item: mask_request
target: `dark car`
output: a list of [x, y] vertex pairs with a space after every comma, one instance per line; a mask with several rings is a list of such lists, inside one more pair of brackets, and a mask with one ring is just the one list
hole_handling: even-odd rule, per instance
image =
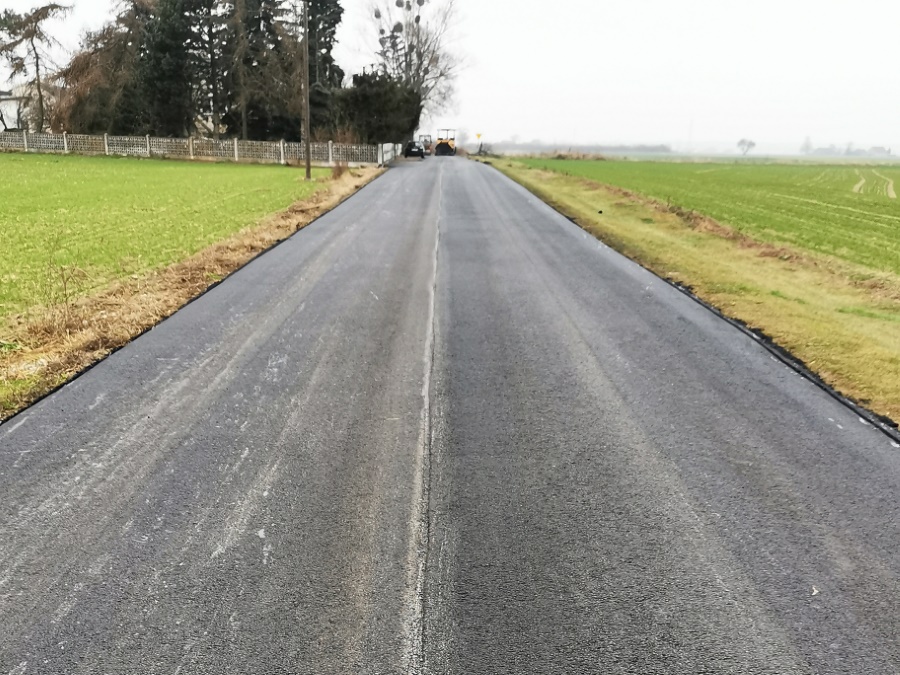
[[404, 152], [404, 157], [407, 158], [416, 156], [424, 159], [426, 153], [424, 145], [418, 141], [411, 141], [407, 143]]

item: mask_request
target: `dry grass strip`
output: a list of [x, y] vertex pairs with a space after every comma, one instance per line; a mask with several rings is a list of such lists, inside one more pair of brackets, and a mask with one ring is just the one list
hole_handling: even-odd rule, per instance
[[[380, 174], [380, 169], [335, 170], [328, 189], [316, 193], [313, 197], [205, 249], [183, 261], [146, 275], [123, 279], [96, 293], [67, 303], [38, 308], [25, 314], [12, 317], [0, 326], [0, 420], [8, 418], [152, 327], [262, 252], [289, 237], [337, 205]], [[62, 276], [75, 275], [77, 271], [64, 271]]]

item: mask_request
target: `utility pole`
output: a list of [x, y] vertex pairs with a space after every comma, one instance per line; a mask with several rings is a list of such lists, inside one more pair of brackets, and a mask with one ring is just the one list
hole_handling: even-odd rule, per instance
[[303, 99], [304, 134], [306, 169], [306, 180], [311, 181], [311, 143], [310, 98], [309, 55], [309, 10], [310, 0], [304, 0], [304, 10], [303, 14], [304, 34], [302, 43], [303, 51], [303, 71], [302, 75]]

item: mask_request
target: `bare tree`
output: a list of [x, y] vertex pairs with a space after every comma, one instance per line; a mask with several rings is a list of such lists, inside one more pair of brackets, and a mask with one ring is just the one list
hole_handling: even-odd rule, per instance
[[757, 144], [753, 141], [745, 138], [740, 140], [737, 145], [740, 150], [742, 151], [743, 155], [747, 155]]
[[45, 31], [44, 24], [47, 20], [65, 15], [71, 8], [60, 4], [51, 3], [37, 8], [26, 14], [17, 14], [7, 9], [0, 17], [0, 55], [9, 63], [12, 78], [33, 75], [29, 83], [37, 98], [37, 131], [43, 131], [45, 121], [45, 109], [44, 88], [42, 67], [50, 60], [46, 48], [50, 45], [60, 45], [58, 41]]
[[61, 96], [52, 121], [55, 128], [82, 133], [94, 133], [131, 131], [137, 128], [136, 120], [143, 111], [143, 101], [137, 93], [136, 82], [140, 53], [143, 48], [145, 29], [150, 0], [133, 0], [121, 4], [114, 20], [96, 31], [86, 34], [80, 49], [57, 75], [62, 84]]
[[386, 74], [407, 85], [420, 96], [424, 109], [429, 112], [435, 112], [446, 106], [452, 95], [455, 78], [461, 66], [460, 58], [451, 51], [449, 43], [455, 12], [455, 0], [391, 0], [375, 5], [374, 16], [378, 28], [380, 49], [378, 54], [380, 65]]

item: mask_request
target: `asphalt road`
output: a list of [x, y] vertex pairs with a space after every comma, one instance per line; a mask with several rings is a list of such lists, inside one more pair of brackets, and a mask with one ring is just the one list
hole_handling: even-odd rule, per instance
[[248, 266], [153, 330], [0, 429], [0, 673], [900, 673], [900, 447], [733, 327], [595, 240], [490, 168], [453, 157], [401, 164], [327, 216]]

